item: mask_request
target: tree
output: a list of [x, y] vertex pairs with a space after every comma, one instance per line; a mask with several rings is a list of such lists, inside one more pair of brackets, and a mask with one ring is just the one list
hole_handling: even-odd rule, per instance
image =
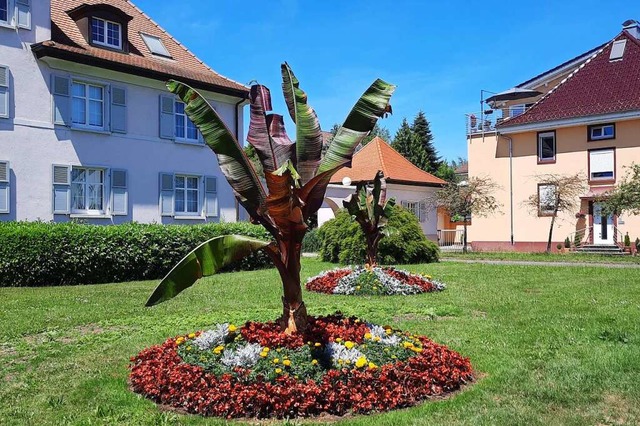
[[394, 149], [410, 161], [413, 133], [410, 126], [404, 117], [403, 120], [395, 135], [395, 136], [391, 145]]
[[530, 209], [530, 212], [538, 216], [550, 216], [551, 218], [547, 244], [546, 253], [551, 253], [552, 236], [555, 223], [559, 213], [564, 212], [570, 212], [579, 208], [580, 204], [580, 200], [579, 196], [585, 191], [585, 178], [579, 173], [571, 175], [555, 174], [547, 174], [537, 175], [538, 189], [536, 193], [531, 195], [523, 204]]
[[320, 209], [331, 177], [343, 167], [350, 165], [355, 148], [373, 128], [377, 119], [390, 112], [389, 100], [396, 87], [378, 79], [362, 95], [333, 139], [324, 156], [322, 154], [323, 137], [315, 111], [307, 104], [307, 96], [287, 63], [281, 65], [282, 86], [288, 111], [296, 127], [295, 143], [287, 136], [282, 115], [267, 113], [272, 110], [270, 91], [266, 86], [252, 85], [250, 93], [250, 121], [248, 141], [255, 149], [263, 168], [266, 192], [256, 171], [233, 134], [203, 96], [192, 88], [180, 82], [170, 81], [166, 86], [186, 104], [185, 112], [201, 132], [206, 143], [217, 156], [219, 166], [233, 190], [238, 201], [245, 209], [254, 223], [259, 223], [267, 229], [274, 239], [272, 243], [235, 236], [218, 237], [204, 243], [186, 256], [161, 282], [147, 302], [148, 307], [171, 298], [192, 285], [200, 278], [215, 273], [223, 266], [255, 250], [264, 249], [278, 270], [283, 286], [283, 313], [278, 322], [284, 332], [289, 334], [305, 331], [307, 324], [307, 313], [302, 297], [300, 278], [300, 260], [302, 241], [307, 230], [306, 220]]
[[385, 234], [384, 229], [396, 203], [394, 198], [386, 200], [386, 182], [382, 171], [377, 171], [374, 181], [373, 188], [369, 189], [365, 183], [358, 183], [355, 194], [351, 194], [343, 201], [343, 205], [360, 226], [365, 237], [367, 247], [366, 250], [366, 263], [372, 267], [377, 265], [377, 255], [379, 242]]
[[436, 192], [432, 198], [427, 200], [429, 204], [446, 209], [451, 217], [458, 216], [465, 219], [463, 225], [464, 229], [463, 238], [463, 253], [467, 253], [467, 218], [472, 215], [481, 217], [485, 217], [491, 214], [499, 212], [501, 205], [493, 195], [501, 187], [494, 182], [490, 177], [472, 177], [466, 182], [461, 183], [451, 182]]
[[607, 214], [613, 213], [618, 215], [627, 212], [633, 215], [640, 215], [640, 164], [632, 164], [629, 169], [624, 179], [612, 191], [608, 193], [600, 200], [603, 204], [603, 211]]
[[[368, 135], [364, 137], [362, 141], [356, 149], [356, 152], [360, 150], [376, 137], [380, 138], [389, 144], [391, 141], [391, 136], [389, 130], [382, 126], [380, 126], [377, 122], [374, 127]], [[327, 141], [329, 142], [332, 140], [340, 126], [338, 124], [334, 124], [330, 132], [333, 136]]]
[[415, 164], [419, 167], [424, 170], [431, 173], [435, 173], [438, 169], [442, 161], [438, 154], [433, 144], [433, 136], [430, 129], [430, 125], [423, 111], [419, 111], [414, 120], [411, 129], [418, 139], [418, 145], [424, 153], [422, 155], [422, 164]]
[[440, 178], [449, 182], [458, 182], [458, 178], [455, 171], [455, 167], [453, 166], [454, 162], [453, 161], [451, 165], [444, 161], [443, 160], [434, 175]]

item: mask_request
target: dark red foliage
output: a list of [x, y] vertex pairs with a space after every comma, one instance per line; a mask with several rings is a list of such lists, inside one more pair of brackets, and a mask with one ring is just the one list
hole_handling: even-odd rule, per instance
[[306, 289], [310, 291], [332, 294], [335, 287], [340, 279], [352, 272], [352, 268], [345, 268], [330, 271], [306, 283]]
[[[441, 345], [434, 343], [425, 337], [421, 337], [422, 352], [404, 362], [384, 365], [377, 369], [329, 370], [319, 382], [297, 380], [285, 374], [273, 383], [258, 381], [242, 382], [230, 375], [216, 376], [206, 372], [200, 367], [183, 363], [176, 351], [175, 339], [168, 339], [164, 344], [146, 349], [132, 359], [130, 380], [133, 390], [157, 402], [203, 415], [233, 418], [243, 417], [276, 418], [309, 417], [323, 413], [342, 415], [348, 412], [365, 413], [376, 411], [385, 411], [414, 405], [429, 397], [436, 396], [459, 389], [462, 384], [474, 379], [469, 360]], [[327, 340], [340, 337], [346, 340], [351, 333], [343, 334], [349, 327], [354, 326], [353, 336], [361, 332], [362, 323], [355, 320], [338, 315], [310, 319], [315, 335]], [[271, 324], [248, 323], [240, 332], [252, 339], [263, 339], [275, 332]], [[281, 341], [291, 345], [299, 345], [298, 340], [281, 337]], [[269, 341], [270, 347], [274, 346], [275, 341]]]

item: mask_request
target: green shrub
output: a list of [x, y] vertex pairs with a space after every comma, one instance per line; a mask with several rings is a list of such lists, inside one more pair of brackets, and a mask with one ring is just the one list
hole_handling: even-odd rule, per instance
[[319, 251], [321, 247], [321, 242], [318, 236], [318, 228], [314, 228], [309, 230], [306, 234], [303, 240], [302, 245], [302, 251], [309, 253], [315, 253]]
[[[103, 226], [74, 223], [18, 222], [2, 222], [0, 226], [0, 287], [17, 286], [45, 286], [87, 284], [155, 279], [161, 278], [185, 255], [202, 242], [219, 235], [238, 234], [269, 240], [269, 234], [260, 226], [243, 223], [193, 225], [129, 224]], [[259, 252], [233, 265], [230, 269], [253, 269], [270, 265], [270, 260], [264, 253]]]
[[626, 247], [630, 247], [631, 245], [631, 241], [629, 236], [628, 233], [628, 231], [624, 237], [624, 246]]
[[[402, 264], [434, 262], [438, 260], [438, 248], [436, 244], [428, 240], [424, 235], [415, 215], [396, 205], [386, 227], [392, 234], [383, 238], [380, 242], [378, 254], [378, 261], [382, 264]], [[366, 252], [366, 243], [360, 227], [345, 210], [341, 210], [334, 219], [329, 221], [319, 228], [318, 235], [321, 241], [320, 255], [324, 261], [347, 264], [358, 264], [363, 262]]]
[[568, 249], [569, 248], [571, 247], [571, 243], [569, 237], [566, 237], [564, 243], [564, 247]]

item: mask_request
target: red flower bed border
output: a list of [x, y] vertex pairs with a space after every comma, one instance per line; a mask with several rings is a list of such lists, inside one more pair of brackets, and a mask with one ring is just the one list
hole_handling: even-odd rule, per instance
[[[184, 363], [176, 351], [177, 346], [174, 337], [161, 344], [144, 350], [132, 358], [130, 381], [132, 390], [162, 404], [191, 413], [228, 418], [290, 418], [316, 416], [324, 413], [341, 416], [351, 412], [360, 413], [378, 412], [413, 406], [430, 397], [440, 396], [454, 391], [473, 379], [472, 369], [468, 359], [442, 345], [437, 344], [424, 337], [419, 337], [423, 350], [406, 361], [383, 365], [375, 369], [329, 370], [319, 382], [298, 380], [290, 376], [284, 375], [278, 378], [275, 383], [258, 381], [245, 382], [228, 374], [218, 377], [205, 371], [200, 367]], [[318, 330], [330, 324], [322, 336], [329, 341], [340, 336], [352, 324], [363, 324], [353, 319], [347, 319], [348, 323], [336, 323], [335, 317], [311, 318]], [[274, 333], [271, 323], [248, 323], [239, 332], [257, 342]], [[288, 346], [297, 347], [298, 342], [281, 342]], [[269, 340], [271, 347], [275, 341]]]

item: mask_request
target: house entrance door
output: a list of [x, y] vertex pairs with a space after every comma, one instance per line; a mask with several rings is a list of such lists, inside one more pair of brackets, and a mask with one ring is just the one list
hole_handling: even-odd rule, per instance
[[594, 244], [602, 244], [600, 245], [614, 244], [614, 234], [613, 215], [604, 215], [602, 211], [602, 203], [593, 203], [593, 226]]

